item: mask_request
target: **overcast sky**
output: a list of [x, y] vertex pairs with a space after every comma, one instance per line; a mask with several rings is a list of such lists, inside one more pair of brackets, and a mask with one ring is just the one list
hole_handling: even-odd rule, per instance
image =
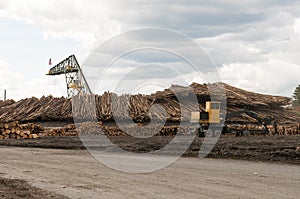
[[[154, 0], [150, 1], [136, 0], [119, 1], [115, 0], [106, 1], [96, 0], [87, 1], [79, 0], [50, 0], [46, 1], [28, 0], [7, 0], [0, 2], [0, 74], [0, 93], [7, 89], [8, 98], [19, 99], [34, 96], [38, 97], [51, 94], [55, 96], [66, 95], [64, 77], [49, 77], [44, 75], [49, 68], [48, 61], [51, 56], [53, 64], [55, 64], [72, 54], [76, 55], [80, 63], [84, 62], [86, 57], [101, 43], [119, 33], [143, 27], [158, 27], [176, 30], [190, 37], [205, 48], [215, 63], [219, 71], [222, 81], [252, 91], [280, 95], [291, 96], [294, 89], [300, 82], [300, 2], [295, 0], [286, 1], [272, 0], [251, 0], [237, 1], [231, 0], [209, 1], [193, 0]], [[156, 78], [162, 78], [156, 74], [164, 74], [164, 56], [157, 60], [153, 74]], [[148, 56], [136, 54], [134, 61], [146, 67], [148, 59], [150, 66], [153, 61]], [[192, 73], [185, 72], [190, 80], [196, 81], [198, 77], [191, 77]], [[139, 79], [150, 77], [139, 75]], [[129, 75], [130, 79], [135, 80], [134, 76]], [[108, 85], [104, 89], [110, 89]], [[0, 99], [3, 99], [2, 93]]]

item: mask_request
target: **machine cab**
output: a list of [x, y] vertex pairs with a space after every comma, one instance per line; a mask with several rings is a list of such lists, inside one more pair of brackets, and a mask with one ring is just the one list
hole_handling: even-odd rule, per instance
[[213, 102], [208, 101], [210, 102], [206, 102], [206, 111], [208, 114], [208, 123], [218, 123], [216, 124], [220, 123], [220, 106], [221, 106], [220, 102], [211, 101]]
[[206, 109], [205, 111], [197, 112], [191, 112], [191, 123], [213, 123], [217, 124], [220, 123], [220, 112], [221, 102], [211, 101], [207, 101], [206, 104]]

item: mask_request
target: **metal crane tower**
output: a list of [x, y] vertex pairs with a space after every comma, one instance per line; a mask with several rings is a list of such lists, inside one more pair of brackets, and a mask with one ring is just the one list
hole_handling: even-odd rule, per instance
[[60, 75], [64, 74], [65, 76], [67, 88], [67, 93], [69, 99], [73, 96], [80, 94], [92, 94], [92, 93], [88, 84], [81, 69], [75, 56], [73, 55], [72, 55], [67, 58], [56, 65], [50, 69], [47, 75]]

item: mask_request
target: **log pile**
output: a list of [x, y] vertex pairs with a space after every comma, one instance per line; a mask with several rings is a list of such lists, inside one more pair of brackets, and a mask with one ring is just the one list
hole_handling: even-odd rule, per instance
[[43, 127], [39, 125], [31, 123], [25, 124], [20, 124], [17, 122], [13, 122], [9, 123], [0, 123], [0, 140], [3, 139], [34, 139], [39, 137], [38, 135], [44, 131]]
[[[276, 126], [270, 125], [267, 126], [269, 131], [268, 135], [296, 135], [300, 133], [300, 124], [293, 124], [289, 125], [280, 125]], [[261, 134], [265, 135], [266, 133], [263, 126], [262, 125], [250, 124], [240, 125], [242, 124], [229, 124], [228, 127], [234, 131], [240, 131], [252, 134], [257, 134], [261, 133]]]
[[[199, 102], [199, 107], [202, 111], [205, 107], [205, 102], [211, 99], [209, 91], [211, 88], [218, 93], [218, 88], [224, 88], [226, 92], [227, 102], [227, 112], [236, 111], [246, 108], [257, 113], [263, 118], [271, 116], [278, 120], [278, 124], [284, 125], [299, 124], [299, 114], [284, 107], [290, 104], [291, 99], [287, 97], [276, 96], [259, 94], [247, 91], [223, 83], [213, 84], [200, 84], [192, 83], [189, 87], [177, 86], [173, 85], [171, 88], [160, 91], [150, 95], [130, 95], [126, 94], [119, 96], [113, 93], [105, 92], [104, 94], [94, 96], [95, 107], [87, 107], [85, 103], [90, 98], [86, 96], [81, 96], [81, 100], [75, 105], [73, 107], [79, 115], [75, 115], [75, 118], [83, 118], [87, 116], [98, 119], [98, 121], [129, 120], [139, 123], [146, 123], [150, 120], [167, 120], [171, 122], [189, 121], [190, 112], [195, 110], [195, 105], [190, 102], [189, 98], [194, 92]], [[23, 123], [28, 122], [43, 121], [73, 121], [72, 108], [71, 100], [63, 98], [56, 98], [49, 96], [38, 99], [34, 97], [25, 99], [15, 102], [12, 100], [0, 101], [0, 122], [8, 122], [19, 121]], [[251, 118], [246, 116], [243, 116], [230, 119], [229, 123], [249, 123], [253, 122]], [[184, 105], [180, 106], [176, 94], [186, 99]]]
[[[60, 128], [55, 128], [45, 134], [48, 136], [76, 136], [81, 135], [86, 136], [104, 134], [108, 136], [127, 136], [140, 137], [163, 136], [175, 136], [179, 130], [179, 126], [165, 126], [161, 127], [160, 125], [145, 126], [141, 125], [133, 125], [124, 127], [121, 129], [115, 126], [106, 126], [99, 122], [98, 123], [92, 122], [86, 122], [84, 123], [78, 124], [77, 129], [76, 129], [75, 125], [68, 125], [64, 127]], [[269, 131], [268, 135], [278, 136], [279, 135], [294, 135], [299, 134], [300, 130], [300, 124], [296, 125], [289, 125], [287, 126], [283, 125], [279, 125], [275, 127], [271, 125], [267, 126]], [[259, 134], [266, 135], [262, 125], [249, 124], [245, 125], [235, 124], [229, 124], [228, 126], [230, 129], [242, 131], [246, 134], [248, 133], [253, 134]], [[180, 127], [180, 135], [189, 135], [197, 132], [192, 130], [188, 125]], [[236, 134], [233, 132], [234, 136]]]
[[45, 134], [44, 132], [43, 136], [54, 136], [58, 137], [63, 136], [78, 136], [78, 134], [76, 130], [76, 128], [74, 124], [69, 124], [71, 125], [67, 125], [63, 127], [59, 127], [53, 128], [54, 127], [46, 129], [45, 130]]
[[[108, 126], [104, 125], [100, 122], [86, 122], [75, 125], [73, 124], [62, 127], [53, 128], [49, 129], [45, 129], [44, 136], [76, 136], [80, 135], [85, 136], [104, 134], [108, 136], [129, 136], [138, 137], [145, 136], [150, 137], [154, 135], [157, 136], [175, 136], [178, 132], [180, 126], [164, 126], [162, 127], [158, 125], [145, 126], [140, 124], [141, 125], [133, 125], [124, 127], [121, 129], [115, 126]], [[185, 126], [180, 129], [180, 135], [189, 135], [194, 132], [190, 132], [189, 126]]]
[[[52, 128], [49, 130], [45, 129], [43, 136], [54, 136], [58, 137], [63, 136], [76, 136], [81, 135], [86, 136], [104, 134], [108, 136], [126, 136], [141, 137], [162, 136], [175, 136], [178, 132], [180, 126], [165, 126], [161, 128], [161, 126], [127, 126], [121, 129], [117, 127], [113, 126], [107, 126], [101, 125], [101, 123], [86, 122], [79, 124], [79, 129], [76, 129], [75, 125], [68, 125], [64, 127], [60, 127]], [[281, 135], [294, 135], [299, 134], [300, 130], [300, 125], [288, 125], [290, 126], [279, 125], [275, 127], [270, 125], [268, 127], [269, 131], [268, 135], [276, 136]], [[228, 127], [235, 131], [239, 130], [244, 132], [244, 136], [248, 133], [257, 135], [258, 134], [266, 135], [263, 126], [259, 125], [251, 124], [244, 125], [236, 124], [229, 124]], [[188, 135], [196, 133], [196, 131], [192, 131], [189, 126], [183, 126], [180, 130], [181, 135]], [[235, 132], [232, 134], [235, 135]]]
[[[133, 125], [124, 127], [121, 129], [117, 127], [113, 126], [108, 126], [102, 125], [101, 121], [97, 123], [93, 122], [86, 122], [77, 125], [79, 135], [86, 136], [103, 134], [103, 133], [107, 136], [125, 136], [142, 137], [163, 136], [175, 136], [179, 131], [179, 126], [164, 126], [162, 127], [158, 125], [145, 126], [141, 125]], [[187, 135], [191, 134], [189, 126], [185, 126], [181, 128], [180, 129], [180, 134], [183, 135]]]
[[64, 97], [59, 98], [55, 98], [51, 96], [43, 97], [39, 99], [34, 97], [20, 100], [21, 101], [14, 102], [10, 100], [0, 101], [0, 122], [9, 122], [18, 121], [22, 122], [47, 121], [72, 121], [72, 108], [70, 100], [63, 98]]

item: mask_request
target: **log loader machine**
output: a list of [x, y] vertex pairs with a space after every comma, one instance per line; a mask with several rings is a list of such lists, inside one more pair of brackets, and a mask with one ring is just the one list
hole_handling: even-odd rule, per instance
[[[225, 118], [225, 122], [229, 119], [235, 117], [245, 114], [252, 118], [253, 118], [261, 125], [263, 125], [263, 130], [261, 130], [265, 133], [266, 133], [270, 132], [267, 126], [271, 124], [275, 118], [271, 117], [261, 118], [258, 114], [248, 109], [245, 109], [238, 111], [231, 112], [227, 114], [225, 115], [227, 116], [221, 115], [220, 106], [221, 108], [221, 102], [211, 101], [207, 101], [205, 111], [197, 111], [191, 112], [191, 118], [190, 122], [193, 127], [193, 124], [198, 124], [201, 126], [195, 131], [197, 131], [199, 136], [203, 137], [208, 133], [209, 125], [219, 125], [221, 121], [221, 120]], [[231, 133], [235, 130], [236, 136], [243, 135], [243, 131], [228, 128], [226, 122], [222, 130], [222, 134]], [[210, 132], [211, 136], [214, 136], [214, 132]]]

